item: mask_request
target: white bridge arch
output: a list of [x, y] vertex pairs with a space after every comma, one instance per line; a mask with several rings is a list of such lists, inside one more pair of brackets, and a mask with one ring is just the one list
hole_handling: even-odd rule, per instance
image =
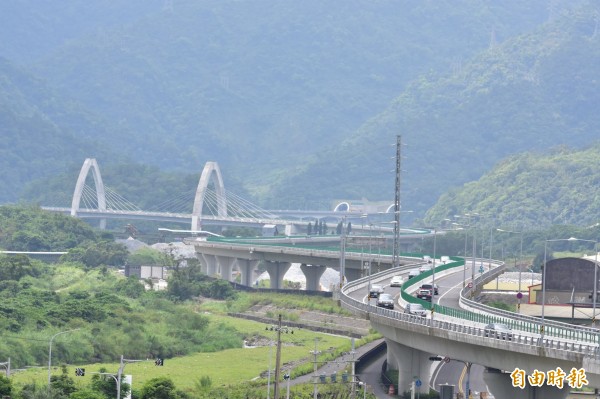
[[201, 217], [207, 188], [211, 178], [212, 178], [215, 188], [216, 195], [218, 216], [224, 217], [227, 216], [227, 205], [224, 185], [222, 176], [217, 162], [208, 161], [205, 165], [198, 184], [194, 200], [192, 215], [191, 230], [194, 231], [201, 231]]
[[[76, 217], [80, 208], [81, 199], [86, 180], [91, 168], [92, 172], [97, 196], [98, 210], [102, 211], [106, 211], [106, 196], [105, 189], [98, 164], [95, 158], [87, 158], [84, 162], [79, 174], [75, 188], [72, 201], [70, 215]], [[106, 219], [101, 219], [101, 228], [105, 227]]]

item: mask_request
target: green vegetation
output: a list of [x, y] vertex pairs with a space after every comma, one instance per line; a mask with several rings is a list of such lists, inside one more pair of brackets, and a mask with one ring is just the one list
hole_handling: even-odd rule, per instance
[[515, 312], [516, 309], [514, 305], [508, 304], [504, 302], [498, 301], [491, 301], [493, 302], [488, 302], [487, 305], [496, 308], [513, 312]]
[[[580, 9], [564, 14], [528, 33], [501, 41], [471, 59], [456, 63], [454, 68], [441, 73], [425, 73], [410, 83], [382, 113], [366, 122], [363, 126], [334, 148], [326, 148], [307, 161], [294, 176], [287, 176], [276, 188], [274, 198], [283, 198], [297, 187], [321, 187], [312, 193], [320, 199], [345, 198], [393, 199], [393, 178], [388, 172], [393, 169], [394, 150], [390, 147], [396, 134], [401, 134], [404, 145], [402, 165], [402, 205], [419, 215], [432, 206], [449, 189], [477, 179], [494, 165], [509, 156], [527, 151], [542, 153], [555, 146], [566, 145], [576, 148], [588, 148], [598, 141], [596, 126], [600, 123], [596, 109], [600, 91], [593, 89], [600, 80], [600, 69], [593, 67], [600, 62], [600, 36], [594, 34], [598, 2], [589, 2]], [[598, 211], [586, 213], [586, 206], [573, 207], [562, 200], [553, 202], [564, 191], [571, 192], [566, 198], [574, 198], [576, 192], [591, 203], [595, 197], [594, 183], [599, 170], [582, 162], [567, 175], [556, 175], [551, 171], [560, 165], [548, 165], [548, 171], [541, 180], [504, 181], [488, 190], [478, 190], [477, 196], [464, 197], [455, 213], [488, 209], [506, 224], [525, 220], [546, 223], [554, 221], [583, 224]], [[441, 207], [447, 207], [460, 190], [454, 190], [439, 201]], [[427, 220], [437, 222], [453, 213], [429, 213]], [[512, 201], [522, 204], [526, 212], [541, 204], [535, 214], [521, 213], [522, 206], [506, 206]], [[588, 183], [578, 186], [572, 184], [571, 173], [578, 180], [590, 179]], [[535, 189], [526, 185], [531, 182], [536, 188], [545, 187], [530, 198]], [[522, 162], [517, 168], [527, 170], [529, 165]], [[540, 218], [535, 218], [542, 212], [546, 213]], [[352, 176], [346, 180], [339, 176]]]
[[426, 222], [430, 223], [462, 213], [464, 209], [484, 215], [494, 215], [496, 225], [509, 225], [517, 219], [521, 226], [542, 226], [574, 224], [588, 226], [596, 224], [600, 213], [600, 199], [597, 188], [600, 181], [600, 143], [583, 150], [557, 148], [551, 154], [526, 153], [511, 157], [501, 162], [480, 179], [443, 195], [435, 206], [426, 214]]
[[[99, 399], [112, 397], [116, 388], [113, 377], [102, 373], [116, 374], [118, 358], [148, 360], [127, 364], [126, 373], [134, 375], [133, 394], [135, 398], [220, 398], [225, 386], [230, 398], [266, 397], [265, 370], [273, 348], [274, 333], [262, 323], [227, 316], [227, 312], [244, 310], [256, 304], [271, 304], [277, 306], [289, 321], [304, 308], [331, 313], [340, 312], [331, 299], [309, 297], [300, 293], [287, 295], [236, 293], [227, 282], [207, 278], [200, 273], [198, 264], [187, 259], [187, 267], [174, 268], [168, 290], [162, 292], [146, 291], [137, 279], [125, 277], [107, 264], [113, 259], [103, 253], [120, 253], [121, 249], [109, 246], [108, 236], [74, 223], [72, 243], [75, 247], [64, 246], [68, 253], [59, 264], [46, 264], [22, 255], [0, 257], [0, 361], [10, 357], [13, 374], [10, 380], [0, 378], [0, 394], [9, 394], [18, 399], [52, 398]], [[350, 338], [320, 334], [299, 328], [283, 336], [282, 362], [293, 377], [313, 370], [311, 352], [316, 342], [321, 351], [319, 361], [330, 360], [351, 349]], [[13, 243], [20, 232], [13, 228], [19, 220], [26, 233], [44, 226], [45, 231], [54, 232], [45, 240], [63, 245], [71, 217], [52, 215], [33, 207], [0, 207], [0, 213], [4, 218], [3, 242]], [[72, 256], [81, 251], [102, 246], [99, 263]], [[50, 390], [46, 387], [48, 346], [52, 336], [53, 368]], [[143, 249], [134, 260], [162, 259], [157, 253]], [[75, 377], [75, 367], [85, 368], [85, 376]], [[153, 365], [155, 358], [164, 359], [164, 368]], [[345, 390], [327, 386], [321, 392]], [[295, 387], [294, 392], [311, 391], [305, 387]], [[244, 348], [244, 341], [255, 343], [255, 347]], [[365, 338], [359, 345], [377, 337], [373, 335]]]
[[[0, 149], [0, 203], [25, 199], [46, 205], [67, 205], [83, 158], [94, 155], [101, 164], [105, 183], [145, 210], [194, 189], [200, 168], [208, 159], [220, 162], [228, 189], [242, 196], [250, 191], [265, 208], [328, 208], [333, 197], [392, 199], [389, 143], [401, 132], [409, 144], [403, 204], [416, 213], [425, 211], [447, 188], [475, 179], [506, 154], [563, 143], [566, 136], [576, 145], [587, 144], [596, 119], [587, 104], [594, 103], [597, 48], [593, 39], [594, 2], [580, 12], [581, 0], [553, 0], [550, 18], [547, 0], [520, 2], [449, 1], [373, 3], [349, 0], [341, 6], [313, 0], [291, 3], [269, 0], [261, 10], [232, 0], [176, 3], [159, 0], [95, 2], [75, 1], [53, 7], [28, 1], [0, 3], [0, 15], [11, 15], [0, 23], [0, 33], [16, 39], [0, 42], [0, 120], [6, 145]], [[492, 35], [498, 44], [488, 51]], [[23, 185], [32, 182], [24, 194]]]
[[324, 313], [350, 315], [350, 313], [339, 307], [329, 298], [305, 295], [301, 291], [294, 295], [287, 294], [285, 295], [274, 295], [270, 293], [252, 292], [254, 293], [238, 292], [235, 302], [230, 301], [224, 302], [209, 302], [201, 305], [201, 309], [207, 311], [224, 313], [229, 312], [237, 313], [246, 311], [256, 305], [272, 305], [277, 308], [291, 310], [295, 309], [310, 310], [316, 310]]

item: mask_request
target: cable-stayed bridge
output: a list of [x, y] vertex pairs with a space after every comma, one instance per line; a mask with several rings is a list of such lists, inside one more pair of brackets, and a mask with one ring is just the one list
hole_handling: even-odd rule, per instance
[[[392, 232], [393, 228], [369, 225], [365, 219], [369, 216], [360, 212], [350, 212], [347, 208], [339, 207], [331, 211], [289, 210], [266, 210], [231, 192], [226, 191], [220, 169], [216, 162], [207, 162], [204, 167], [197, 188], [177, 196], [157, 205], [153, 209], [145, 210], [104, 184], [97, 161], [91, 157], [84, 161], [78, 177], [72, 198], [70, 207], [65, 206], [68, 200], [57, 198], [57, 203], [62, 200], [62, 204], [45, 205], [41, 208], [51, 211], [64, 213], [76, 217], [101, 219], [100, 226], [104, 228], [108, 219], [148, 220], [189, 224], [191, 231], [199, 231], [206, 225], [262, 227], [268, 224], [286, 228], [291, 234], [297, 229], [305, 230], [308, 224], [317, 219], [327, 218], [336, 222], [345, 218], [350, 221], [360, 221], [352, 227], [357, 230], [375, 230], [379, 232]], [[393, 211], [387, 214], [393, 219]], [[88, 177], [91, 173], [93, 180]]]

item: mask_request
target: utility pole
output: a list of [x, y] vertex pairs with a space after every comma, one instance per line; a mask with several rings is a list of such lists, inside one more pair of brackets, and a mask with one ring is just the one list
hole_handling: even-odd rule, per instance
[[274, 393], [274, 399], [279, 399], [279, 387], [280, 371], [281, 349], [281, 338], [282, 318], [281, 314], [278, 315], [277, 336], [276, 361], [275, 370]]
[[313, 399], [317, 399], [318, 394], [317, 387], [317, 357], [319, 353], [317, 349], [317, 346], [318, 338], [315, 338], [315, 348], [313, 352], [314, 356], [314, 373], [313, 377], [314, 385], [313, 395]]
[[10, 356], [7, 361], [8, 362], [0, 362], [0, 366], [5, 368], [6, 370], [6, 377], [9, 378], [10, 378], [11, 372], [11, 361]]
[[339, 299], [341, 299], [341, 290], [344, 284], [345, 274], [345, 263], [346, 241], [346, 218], [345, 215], [342, 219], [342, 227], [340, 241], [340, 278], [339, 287], [340, 295]]
[[474, 228], [473, 235], [473, 258], [472, 265], [471, 278], [471, 282], [473, 286], [471, 292], [471, 297], [473, 297], [476, 290], [475, 281], [475, 275], [476, 259], [477, 255], [476, 250], [476, 231]]
[[351, 340], [352, 367], [352, 377], [351, 375], [352, 380], [351, 393], [351, 398], [355, 399], [356, 395], [356, 389], [355, 358], [355, 353], [356, 355], [355, 348], [355, 340], [353, 337]]
[[393, 267], [398, 267], [399, 247], [400, 223], [401, 199], [401, 135], [397, 135], [396, 140], [396, 159], [395, 180], [395, 184], [394, 221], [394, 231], [393, 254]]

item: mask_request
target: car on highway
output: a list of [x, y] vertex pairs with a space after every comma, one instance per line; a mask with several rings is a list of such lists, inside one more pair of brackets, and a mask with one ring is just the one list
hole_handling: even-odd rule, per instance
[[419, 269], [413, 269], [409, 271], [408, 275], [408, 279], [419, 276], [421, 272], [420, 271]]
[[432, 299], [432, 290], [428, 289], [418, 289], [417, 292], [416, 297], [427, 301], [431, 301]]
[[376, 306], [381, 307], [392, 309], [394, 309], [394, 299], [392, 295], [390, 294], [385, 293], [381, 293], [378, 298], [376, 304]]
[[437, 284], [425, 283], [423, 284], [422, 284], [420, 288], [423, 289], [427, 289], [431, 290], [434, 289], [435, 295], [439, 295], [439, 288]]
[[369, 298], [378, 298], [380, 294], [384, 292], [384, 289], [382, 285], [378, 284], [372, 284], [370, 289], [369, 292]]
[[404, 313], [425, 317], [427, 313], [427, 310], [421, 304], [409, 303], [408, 303], [404, 309]]
[[404, 283], [404, 279], [402, 276], [398, 275], [395, 276], [394, 275], [390, 281], [390, 287], [402, 287], [403, 283]]
[[432, 265], [428, 264], [423, 264], [419, 269], [420, 273], [424, 273], [428, 271], [432, 270]]
[[513, 336], [512, 329], [508, 325], [500, 323], [491, 323], [486, 325], [484, 329], [484, 333], [485, 337], [489, 337], [502, 339], [507, 340], [512, 340]]

